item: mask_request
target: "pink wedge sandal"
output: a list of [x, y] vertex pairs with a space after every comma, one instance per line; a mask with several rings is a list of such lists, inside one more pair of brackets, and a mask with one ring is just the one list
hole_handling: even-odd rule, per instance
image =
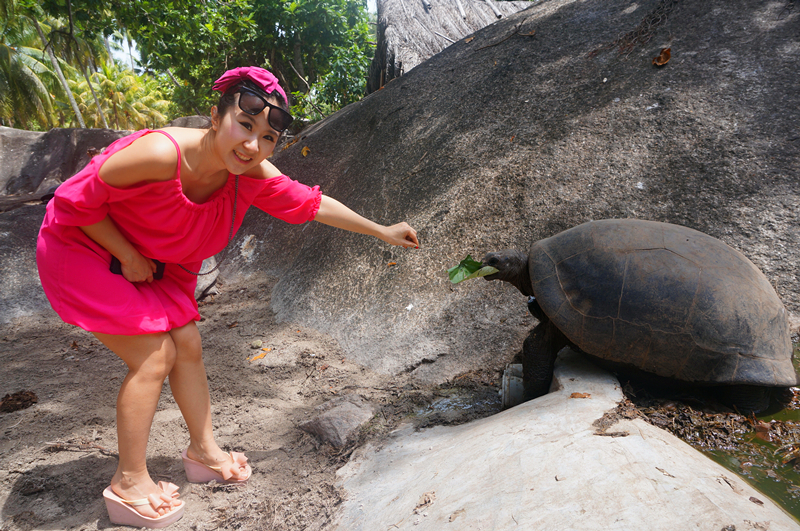
[[[188, 457], [186, 449], [181, 453], [187, 479], [190, 483], [201, 483], [216, 482], [230, 484], [241, 484], [246, 482], [249, 478], [252, 472], [251, 468], [247, 463], [247, 459], [245, 455], [237, 452], [229, 452], [233, 462], [225, 464], [219, 467], [209, 466]], [[245, 473], [244, 477], [235, 478], [234, 473], [241, 474], [243, 469]]]
[[145, 498], [134, 500], [124, 500], [114, 493], [110, 486], [105, 489], [103, 493], [110, 521], [115, 524], [137, 527], [156, 528], [162, 528], [176, 522], [183, 516], [185, 505], [182, 501], [178, 507], [172, 507], [170, 511], [164, 515], [156, 518], [147, 517], [139, 513], [134, 507], [150, 504], [156, 512], [159, 507], [170, 508], [170, 501], [178, 497], [178, 486], [161, 480], [158, 485], [163, 492], [159, 495], [152, 494]]

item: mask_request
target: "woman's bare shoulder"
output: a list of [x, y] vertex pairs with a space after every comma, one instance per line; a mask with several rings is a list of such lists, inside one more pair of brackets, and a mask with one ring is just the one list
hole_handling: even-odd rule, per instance
[[112, 186], [122, 188], [145, 182], [153, 182], [170, 180], [176, 178], [179, 161], [178, 153], [175, 145], [166, 135], [154, 132], [143, 136], [137, 139], [128, 146], [110, 156], [103, 164], [99, 172], [99, 176], [103, 181]]

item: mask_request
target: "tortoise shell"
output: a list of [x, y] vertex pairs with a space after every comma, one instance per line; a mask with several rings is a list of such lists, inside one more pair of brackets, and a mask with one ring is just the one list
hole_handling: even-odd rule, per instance
[[741, 384], [778, 387], [796, 385], [787, 312], [772, 286], [761, 271], [742, 254], [717, 239], [692, 229], [665, 223], [637, 220], [602, 220], [583, 224], [535, 243], [530, 250], [528, 265], [534, 293], [541, 308], [564, 335], [584, 352], [612, 362], [627, 364], [657, 375], [695, 383], [718, 384]]

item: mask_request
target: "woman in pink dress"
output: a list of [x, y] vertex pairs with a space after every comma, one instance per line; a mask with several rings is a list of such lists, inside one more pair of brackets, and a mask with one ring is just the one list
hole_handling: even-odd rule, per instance
[[210, 129], [167, 128], [157, 131], [143, 130], [115, 142], [60, 187], [48, 206], [37, 244], [37, 261], [44, 290], [54, 309], [65, 321], [88, 330], [126, 363], [129, 372], [122, 383], [117, 402], [119, 465], [104, 496], [112, 523], [148, 527], [163, 527], [181, 518], [184, 507], [173, 484], [153, 481], [146, 468], [146, 445], [164, 380], [169, 377], [172, 392], [189, 429], [190, 443], [182, 455], [189, 482], [245, 482], [251, 471], [243, 454], [223, 452], [213, 438], [209, 391], [202, 356], [201, 339], [195, 322], [200, 318], [193, 292], [202, 260], [223, 251], [241, 223], [250, 204], [290, 223], [302, 223], [312, 220], [359, 233], [370, 234], [394, 245], [418, 248], [416, 232], [406, 222], [386, 227], [365, 219], [314, 188], [292, 181], [266, 160], [292, 119], [287, 110], [287, 99], [276, 78], [263, 68], [247, 67], [227, 71], [213, 86], [222, 93], [219, 105], [212, 108]]

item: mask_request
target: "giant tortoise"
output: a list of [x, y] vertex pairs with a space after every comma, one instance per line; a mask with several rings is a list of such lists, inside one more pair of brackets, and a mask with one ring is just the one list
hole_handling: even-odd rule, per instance
[[721, 402], [749, 411], [760, 411], [768, 407], [773, 390], [796, 385], [787, 313], [775, 291], [761, 271], [742, 254], [713, 237], [683, 226], [642, 220], [624, 219], [589, 222], [534, 243], [528, 253], [512, 250], [486, 254], [482, 265], [495, 267], [500, 271], [484, 278], [509, 282], [529, 297], [529, 309], [540, 321], [524, 344], [523, 377], [527, 399], [548, 392], [556, 353], [567, 344], [619, 368], [629, 368], [659, 377], [700, 386], [715, 386], [714, 394]]

